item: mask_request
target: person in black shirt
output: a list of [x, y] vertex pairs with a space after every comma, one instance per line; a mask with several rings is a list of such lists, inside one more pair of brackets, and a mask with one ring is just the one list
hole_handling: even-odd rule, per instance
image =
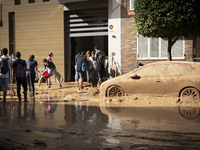
[[[55, 64], [51, 61], [46, 59], [43, 59], [44, 65], [44, 67], [45, 71], [47, 66], [48, 68], [48, 72], [50, 75], [55, 74], [56, 77], [60, 87], [62, 87], [61, 83], [60, 82], [60, 78], [57, 71]], [[48, 86], [50, 89], [50, 78], [48, 78]]]
[[15, 70], [16, 74], [17, 88], [17, 92], [18, 100], [21, 101], [21, 92], [20, 94], [21, 88], [21, 84], [24, 90], [24, 101], [27, 102], [27, 81], [25, 73], [28, 69], [27, 68], [26, 61], [21, 59], [21, 54], [20, 52], [16, 52], [16, 56], [17, 58], [13, 63], [13, 67]]

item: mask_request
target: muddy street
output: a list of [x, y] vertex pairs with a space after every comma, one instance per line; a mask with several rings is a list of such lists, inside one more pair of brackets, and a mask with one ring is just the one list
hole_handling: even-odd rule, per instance
[[56, 87], [49, 89], [45, 88], [45, 94], [40, 87], [36, 87], [36, 98], [34, 103], [31, 99], [28, 103], [18, 102], [16, 96], [11, 100], [8, 95], [8, 100], [6, 103], [0, 102], [0, 149], [15, 149], [28, 150], [37, 149], [35, 150], [56, 149], [62, 150], [69, 149], [97, 149], [108, 150], [112, 149], [116, 150], [127, 149], [155, 149], [159, 150], [178, 149], [200, 149], [200, 110], [199, 105], [185, 104], [177, 104], [177, 98], [160, 98], [159, 105], [159, 97], [154, 98], [145, 96], [138, 96], [119, 98], [99, 98], [97, 89], [84, 88], [86, 90], [80, 93], [75, 92], [77, 88], [76, 83], [65, 83], [61, 89]]

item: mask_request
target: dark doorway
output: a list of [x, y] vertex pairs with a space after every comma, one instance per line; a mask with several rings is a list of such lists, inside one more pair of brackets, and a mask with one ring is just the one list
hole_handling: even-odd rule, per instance
[[[94, 50], [94, 46], [97, 46], [108, 55], [108, 7], [100, 7], [98, 8], [90, 8], [86, 9], [74, 10], [64, 11], [64, 15], [65, 43], [65, 81], [74, 81], [75, 77], [75, 56], [77, 52], [86, 51], [90, 51], [90, 52]], [[105, 4], [107, 4], [106, 1]]]
[[88, 51], [92, 52], [93, 51], [95, 46], [97, 46], [101, 49], [100, 50], [104, 51], [107, 56], [108, 54], [108, 36], [97, 36], [93, 37], [92, 36], [88, 37], [71, 37], [70, 43], [71, 47], [71, 68], [67, 68], [71, 70], [71, 75], [70, 79], [71, 81], [75, 81], [75, 57], [78, 52], [82, 53], [80, 52], [84, 51], [86, 52]]
[[10, 55], [14, 54], [15, 50], [15, 12], [9, 12], [9, 55]]

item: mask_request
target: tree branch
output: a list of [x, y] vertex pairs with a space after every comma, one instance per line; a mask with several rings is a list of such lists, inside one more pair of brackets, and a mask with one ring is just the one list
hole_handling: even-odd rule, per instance
[[175, 42], [179, 39], [180, 35], [179, 35], [177, 36], [176, 37], [173, 41], [172, 39], [172, 46], [173, 46]]

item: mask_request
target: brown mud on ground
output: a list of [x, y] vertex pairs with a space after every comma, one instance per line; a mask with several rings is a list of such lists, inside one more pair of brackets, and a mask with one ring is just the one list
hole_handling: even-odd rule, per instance
[[[109, 98], [100, 98], [98, 95], [98, 88], [85, 87], [83, 92], [76, 92], [78, 85], [69, 81], [68, 83], [62, 83], [63, 87], [59, 89], [59, 85], [54, 82], [50, 89], [43, 82], [44, 92], [41, 87], [36, 86], [36, 91], [35, 102], [28, 98], [29, 102], [18, 102], [15, 95], [12, 100], [9, 96], [6, 103], [0, 102], [0, 150], [26, 150], [55, 150], [75, 150], [79, 149], [88, 150], [108, 150], [135, 149], [133, 150], [149, 149], [164, 150], [200, 149], [200, 110], [198, 101], [190, 98], [186, 98], [181, 101], [177, 98], [169, 97], [153, 97], [142, 95], [136, 95], [127, 97]], [[190, 107], [194, 105], [196, 107]]]
[[119, 104], [121, 103], [123, 106], [132, 107], [136, 106], [136, 107], [140, 106], [144, 107], [165, 106], [199, 106], [200, 108], [200, 99], [196, 99], [192, 97], [187, 97], [182, 99], [178, 97], [158, 97], [146, 95], [137, 95], [118, 97], [99, 97], [99, 88], [96, 88], [86, 87], [80, 92], [81, 91], [76, 91], [72, 94], [67, 95], [64, 99], [70, 102], [71, 101], [79, 100], [98, 101], [103, 101], [103, 102]]
[[[99, 101], [110, 103], [120, 104], [120, 102], [124, 106], [136, 107], [141, 106], [145, 107], [162, 106], [196, 106], [200, 106], [200, 101], [199, 99], [195, 99], [192, 97], [188, 97], [181, 99], [177, 97], [158, 97], [146, 95], [136, 95], [120, 97], [99, 97], [99, 88], [84, 87], [83, 91], [76, 91], [78, 90], [78, 86], [77, 84], [73, 82], [69, 82], [63, 83], [61, 88], [59, 88], [59, 84], [54, 82], [53, 82], [51, 86], [51, 88], [48, 88], [46, 83], [42, 83], [42, 86], [38, 86], [38, 84], [35, 84], [35, 97], [36, 101], [42, 101], [46, 100], [48, 96], [54, 99], [59, 99], [60, 102], [65, 101], [65, 102], [82, 101], [100, 102]], [[9, 88], [8, 92], [7, 101], [18, 101], [16, 88], [16, 85], [13, 84], [13, 88], [15, 92], [15, 96], [13, 93], [12, 100], [10, 94], [11, 93]], [[29, 101], [33, 101], [29, 96]], [[22, 102], [23, 100], [23, 94], [22, 96]], [[86, 85], [86, 83], [83, 84]]]

